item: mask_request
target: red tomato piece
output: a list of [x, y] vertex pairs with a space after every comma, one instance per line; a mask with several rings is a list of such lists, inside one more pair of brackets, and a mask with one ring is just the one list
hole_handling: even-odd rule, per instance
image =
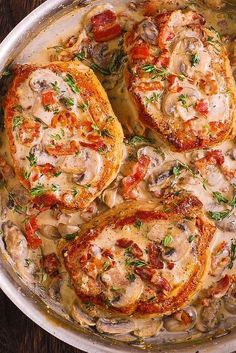
[[135, 165], [132, 174], [126, 177], [122, 180], [123, 192], [124, 197], [126, 198], [130, 198], [131, 196], [130, 194], [133, 189], [142, 181], [145, 176], [150, 160], [147, 156], [144, 155], [143, 154]]
[[51, 105], [55, 103], [55, 99], [54, 92], [50, 91], [43, 93], [42, 96], [42, 102], [43, 106]]
[[131, 50], [131, 55], [133, 60], [143, 60], [149, 57], [149, 47], [146, 45], [141, 45], [139, 46], [134, 46]]
[[203, 115], [207, 115], [209, 113], [208, 104], [209, 103], [202, 101], [204, 100], [200, 100], [196, 103], [195, 108], [195, 109], [199, 114]]
[[91, 18], [91, 22], [92, 26], [96, 27], [103, 26], [104, 26], [108, 24], [114, 23], [116, 20], [116, 15], [113, 11], [109, 10], [107, 10], [99, 14], [95, 15], [92, 17]]
[[104, 12], [94, 16], [91, 18], [92, 30], [94, 37], [97, 42], [103, 42], [108, 41], [120, 35], [122, 30], [120, 25], [116, 21], [116, 14], [110, 10], [109, 10], [104, 11]]
[[122, 238], [117, 240], [115, 245], [122, 248], [126, 248], [130, 247], [133, 243], [133, 241], [129, 239], [126, 238]]
[[41, 239], [37, 237], [36, 233], [39, 227], [37, 223], [36, 217], [32, 217], [26, 222], [25, 227], [25, 236], [29, 246], [33, 249], [36, 249], [42, 245], [42, 241]]
[[38, 167], [40, 168], [40, 172], [43, 174], [47, 174], [53, 171], [54, 169], [54, 167], [49, 163], [47, 163], [43, 166]]
[[45, 271], [45, 272], [51, 276], [52, 275], [57, 274], [58, 270], [59, 270], [60, 262], [56, 254], [54, 252], [43, 257], [40, 262], [41, 266]]
[[104, 42], [108, 41], [117, 37], [121, 34], [121, 26], [117, 23], [114, 24], [114, 25], [107, 27], [99, 29], [94, 29], [93, 31], [94, 37], [97, 42]]
[[99, 151], [97, 150], [101, 149], [105, 150], [107, 146], [106, 145], [102, 139], [98, 136], [93, 135], [89, 135], [88, 138], [89, 138], [89, 142], [80, 142], [80, 143], [82, 146], [90, 148], [96, 151]]

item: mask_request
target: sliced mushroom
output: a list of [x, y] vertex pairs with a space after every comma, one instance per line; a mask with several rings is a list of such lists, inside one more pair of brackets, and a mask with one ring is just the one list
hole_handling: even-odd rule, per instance
[[18, 271], [22, 277], [31, 282], [33, 282], [33, 278], [32, 274], [34, 273], [35, 269], [35, 263], [31, 260], [29, 251], [27, 246], [27, 242], [22, 232], [16, 225], [9, 221], [5, 222], [7, 223], [3, 223], [2, 228], [6, 245], [7, 250], [15, 264]]
[[234, 214], [216, 223], [217, 227], [223, 230], [224, 231], [235, 233], [236, 231], [236, 215]]
[[71, 314], [74, 320], [78, 322], [81, 326], [85, 327], [90, 326], [95, 326], [96, 324], [96, 323], [93, 318], [92, 318], [83, 311], [82, 310], [79, 305], [78, 303], [74, 303]]
[[236, 313], [236, 283], [234, 283], [231, 288], [227, 294], [224, 298], [224, 305], [227, 311], [232, 314], [235, 315]]
[[163, 163], [164, 159], [163, 153], [156, 148], [151, 146], [147, 146], [140, 148], [137, 152], [138, 160], [141, 156], [146, 155], [150, 160], [149, 167], [148, 165], [148, 170], [146, 174], [146, 178], [158, 169], [159, 169], [160, 165]]
[[135, 328], [134, 335], [138, 337], [147, 338], [155, 336], [159, 333], [163, 325], [163, 321], [159, 319], [142, 319], [138, 320], [135, 320], [136, 330]]
[[128, 320], [110, 319], [102, 318], [98, 320], [96, 326], [97, 330], [101, 333], [118, 334], [126, 334], [131, 332], [135, 330], [135, 325], [134, 321]]
[[41, 235], [48, 239], [55, 240], [60, 238], [61, 236], [57, 228], [57, 227], [48, 224], [44, 224], [40, 226], [39, 231]]
[[158, 30], [156, 26], [152, 20], [148, 18], [149, 19], [146, 19], [139, 24], [138, 31], [142, 39], [146, 42], [154, 45], [155, 44], [156, 44], [158, 36]]
[[235, 161], [236, 161], [236, 148], [232, 148], [234, 149], [231, 149], [230, 154], [231, 159]]
[[140, 277], [137, 276], [133, 282], [132, 282], [125, 288], [124, 293], [123, 293], [120, 295], [118, 300], [112, 301], [112, 306], [118, 308], [126, 307], [136, 303], [140, 297], [143, 291], [144, 286], [143, 282]]
[[[168, 93], [163, 97], [162, 106], [163, 113], [169, 116], [181, 117], [185, 122], [192, 119], [196, 116], [196, 112], [194, 108], [195, 103], [201, 98], [201, 94], [200, 93], [195, 87], [189, 87], [191, 86], [183, 88], [183, 90], [179, 93]], [[186, 102], [186, 105], [185, 103], [181, 98], [182, 96]]]
[[175, 162], [166, 162], [154, 173], [150, 175], [148, 182], [148, 187], [150, 191], [156, 193], [160, 193], [161, 195], [162, 190], [167, 186], [168, 186], [171, 180], [170, 178], [173, 176], [173, 167], [175, 166]]
[[212, 299], [207, 307], [202, 307], [201, 311], [200, 312], [200, 318], [204, 326], [202, 327], [199, 327], [198, 325], [198, 329], [200, 328], [200, 331], [209, 330], [211, 330], [215, 328], [219, 325], [221, 318], [222, 314], [221, 313], [222, 305], [222, 301], [218, 299]]
[[164, 324], [163, 324], [167, 331], [172, 332], [184, 332], [193, 328], [195, 325], [197, 321], [197, 313], [195, 308], [193, 307], [188, 307], [164, 319]]
[[118, 188], [116, 187], [112, 188], [109, 188], [103, 191], [101, 198], [104, 203], [110, 208], [112, 208], [117, 205], [123, 202], [123, 200], [122, 196], [118, 194]]
[[79, 226], [67, 224], [59, 223], [58, 228], [58, 230], [61, 236], [63, 237], [69, 234], [73, 234], [79, 231]]
[[91, 57], [92, 57], [94, 62], [101, 67], [105, 68], [109, 67], [109, 63], [110, 64], [112, 59], [113, 53], [112, 51], [109, 51], [108, 44], [106, 43], [98, 43], [91, 48]]
[[10, 191], [12, 197], [12, 201], [14, 201], [17, 205], [21, 206], [25, 206], [25, 205], [29, 204], [30, 199], [30, 195], [27, 189], [20, 185], [16, 185], [18, 186], [13, 187]]
[[103, 168], [103, 159], [101, 155], [96, 151], [89, 148], [83, 148], [79, 154], [80, 155], [68, 156], [66, 157], [60, 166], [62, 171], [70, 173], [74, 173], [73, 179], [76, 184], [81, 185], [85, 185], [90, 183], [99, 176]]
[[[50, 88], [49, 79], [51, 75], [52, 77], [52, 71], [48, 69], [41, 69], [33, 72], [30, 76], [29, 84], [31, 89], [35, 92], [39, 93], [46, 89]], [[56, 81], [54, 80], [50, 81], [52, 82]]]
[[59, 163], [60, 158], [58, 159], [55, 157], [51, 156], [45, 152], [43, 150], [41, 145], [36, 145], [31, 148], [30, 153], [34, 155], [37, 162], [37, 165], [44, 165], [48, 163], [55, 167], [58, 161], [58, 165]]
[[60, 276], [57, 276], [52, 278], [49, 284], [48, 289], [49, 296], [54, 300], [58, 302], [60, 302], [61, 298], [61, 288], [63, 280], [64, 279]]

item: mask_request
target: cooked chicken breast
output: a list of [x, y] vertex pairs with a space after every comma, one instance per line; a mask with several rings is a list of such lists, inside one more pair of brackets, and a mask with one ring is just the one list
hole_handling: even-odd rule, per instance
[[173, 150], [184, 151], [199, 148], [205, 148], [217, 144], [227, 137], [231, 133], [235, 112], [235, 85], [229, 63], [226, 50], [221, 40], [219, 33], [212, 28], [204, 27], [205, 19], [199, 14], [192, 11], [185, 12], [178, 10], [170, 13], [160, 14], [154, 17], [146, 18], [140, 23], [134, 26], [133, 30], [127, 33], [125, 37], [125, 49], [128, 55], [129, 61], [126, 72], [126, 84], [132, 100], [139, 114], [139, 118], [145, 126], [160, 134], [170, 145]]
[[87, 67], [80, 63], [62, 63], [56, 62], [43, 67], [27, 65], [16, 68], [16, 74], [5, 101], [5, 123], [16, 174], [24, 186], [30, 190], [36, 204], [42, 204], [46, 206], [57, 204], [70, 209], [77, 208], [82, 209], [89, 205], [116, 176], [121, 162], [123, 134], [121, 127], [112, 110], [106, 94], [93, 72]]
[[184, 194], [176, 198], [168, 198], [160, 204], [149, 202], [143, 204], [135, 202], [123, 204], [103, 214], [84, 226], [76, 239], [65, 246], [62, 251], [66, 268], [70, 275], [77, 294], [84, 303], [91, 302], [107, 313], [117, 313], [158, 316], [171, 313], [181, 307], [190, 299], [197, 289], [206, 267], [208, 244], [216, 228], [205, 217], [202, 211], [202, 204], [198, 199], [190, 194]]

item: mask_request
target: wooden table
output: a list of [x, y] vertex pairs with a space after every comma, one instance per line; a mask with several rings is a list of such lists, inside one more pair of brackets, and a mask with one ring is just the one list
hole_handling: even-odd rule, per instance
[[[81, 353], [82, 351], [73, 348], [55, 338], [43, 330], [26, 317], [4, 294], [0, 289], [0, 353]], [[46, 0], [0, 0], [0, 43], [15, 25], [31, 11]]]

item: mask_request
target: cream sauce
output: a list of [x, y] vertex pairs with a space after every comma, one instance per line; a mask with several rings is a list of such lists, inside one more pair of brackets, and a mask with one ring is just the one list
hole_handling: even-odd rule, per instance
[[[205, 151], [199, 151], [182, 154], [170, 152], [160, 141], [156, 139], [156, 145], [161, 147], [164, 160], [152, 170], [149, 170], [145, 180], [139, 184], [135, 192], [137, 199], [146, 200], [155, 199], [155, 195], [150, 189], [149, 185], [151, 176], [163, 170], [167, 165], [181, 167], [181, 173], [167, 178], [173, 187], [190, 191], [200, 199], [207, 211], [222, 212], [229, 207], [223, 202], [218, 203], [213, 196], [213, 192], [220, 192], [229, 200], [233, 199], [234, 193], [234, 181], [226, 179], [221, 170], [211, 170], [205, 178], [194, 174], [194, 160], [204, 156]], [[51, 54], [55, 58], [54, 49], [45, 50], [65, 42], [68, 37], [80, 31], [81, 19], [88, 10], [86, 8], [82, 10], [75, 10], [72, 15], [68, 14], [57, 20], [34, 39], [20, 55], [16, 62], [21, 63], [48, 63]], [[136, 114], [129, 100], [122, 78], [121, 77], [113, 87], [107, 89], [108, 94], [114, 110], [127, 131], [140, 135], [144, 134], [144, 128], [139, 122], [133, 123]], [[94, 214], [105, 210], [108, 207], [97, 198], [95, 207], [86, 214], [79, 212], [69, 213], [65, 211], [58, 212], [44, 211], [38, 217], [39, 224], [49, 224], [55, 226], [59, 223], [73, 225], [79, 225]], [[217, 29], [222, 34], [228, 36], [228, 41], [236, 32], [236, 12], [213, 11], [208, 8], [194, 5], [188, 5], [192, 9], [200, 10], [210, 25]], [[131, 144], [126, 144], [123, 164], [117, 179], [105, 192], [110, 190], [116, 196], [112, 203], [112, 207], [122, 202], [123, 198], [117, 185], [121, 185], [119, 180], [126, 174], [122, 173], [127, 169], [131, 159], [137, 160], [137, 150], [145, 145], [132, 146]], [[229, 110], [228, 97], [225, 93], [211, 97], [208, 103], [212, 106], [210, 119], [218, 119]], [[113, 1], [108, 5], [101, 5], [101, 9], [113, 8], [127, 19], [127, 24], [142, 20], [142, 15], [140, 11], [127, 10], [125, 1]], [[70, 313], [75, 299], [75, 295], [67, 278], [64, 282], [60, 291], [61, 299], [61, 305]], [[235, 232], [225, 231], [218, 228], [210, 246], [209, 253], [213, 252], [216, 246], [223, 240], [230, 246], [232, 239], [235, 239]], [[236, 167], [235, 159], [230, 158], [230, 151], [236, 147], [233, 141], [226, 141], [216, 147], [218, 150], [222, 150], [225, 157], [225, 166], [235, 171]], [[190, 261], [189, 252], [189, 244], [185, 244], [187, 249], [186, 253], [177, 264], [174, 276], [170, 276], [175, 283], [181, 282], [183, 278], [183, 267], [187, 266]], [[7, 249], [16, 265], [16, 270], [21, 271], [18, 260], [19, 256], [24, 259], [26, 255], [22, 249], [16, 247], [19, 237], [15, 237], [13, 245], [11, 239], [7, 244], [14, 250]], [[6, 219], [10, 219], [22, 230], [22, 223], [29, 210], [19, 214], [14, 207], [12, 210], [7, 209]], [[112, 246], [114, 242], [114, 236], [111, 230], [105, 230], [97, 242], [96, 246]], [[58, 240], [50, 240], [42, 237], [43, 241], [42, 250], [45, 255], [57, 251]], [[32, 97], [32, 92], [22, 86], [18, 93], [21, 97], [21, 106], [27, 106], [31, 100], [35, 99], [37, 92]], [[4, 156], [8, 162], [12, 164], [7, 147], [8, 143], [5, 134], [2, 132], [0, 154]], [[196, 69], [203, 75], [209, 65], [209, 58], [201, 47], [200, 54], [204, 59]], [[201, 289], [208, 288], [220, 278], [207, 273], [201, 285]], [[32, 112], [41, 117], [47, 125], [52, 117], [50, 112], [41, 115], [40, 107], [34, 104]], [[60, 162], [66, 170], [78, 165], [77, 160], [66, 160]], [[177, 45], [174, 52], [172, 66], [175, 71], [177, 66], [178, 54], [183, 48]], [[234, 261], [232, 268], [226, 267], [220, 275], [221, 278], [224, 274], [235, 274], [236, 266]], [[124, 227], [122, 231], [128, 234], [132, 239], [137, 240], [135, 229], [130, 230], [129, 227]], [[18, 157], [28, 155], [29, 149], [22, 146], [17, 149]], [[7, 180], [7, 190], [20, 185], [17, 180]], [[109, 78], [99, 75], [105, 87], [109, 84]], [[46, 276], [40, 284], [47, 288], [50, 279]], [[151, 238], [155, 237], [156, 231], [151, 228], [146, 236]], [[175, 9], [177, 5], [164, 1], [166, 8]], [[51, 81], [55, 79], [50, 72], [45, 72], [45, 77]], [[5, 201], [8, 197], [7, 192], [3, 190], [0, 197]], [[91, 4], [90, 9], [94, 8], [88, 17], [99, 10]], [[186, 5], [189, 1], [178, 1], [180, 7]], [[33, 260], [39, 255], [34, 252], [30, 256]], [[138, 242], [143, 241], [143, 247], [147, 240], [138, 238]], [[181, 117], [185, 119], [184, 111], [179, 111]], [[99, 173], [99, 167], [95, 172], [91, 179]], [[67, 92], [72, 98], [76, 99], [72, 92]], [[61, 86], [68, 90], [62, 79]], [[65, 270], [62, 264], [60, 270], [63, 274]], [[41, 156], [43, 163], [48, 156]], [[61, 176], [60, 182], [64, 185], [65, 181]], [[182, 244], [177, 241], [177, 246], [181, 249]], [[147, 136], [155, 139], [149, 131]], [[165, 337], [166, 341], [169, 337], [165, 330]], [[97, 156], [93, 156], [98, 166]], [[52, 157], [48, 162], [54, 164]], [[236, 214], [233, 208], [231, 213]], [[164, 6], [162, 1], [159, 6]], [[103, 4], [103, 0], [97, 3]], [[40, 52], [37, 48], [43, 48]], [[24, 96], [20, 93], [24, 91]], [[176, 160], [181, 162], [176, 164]], [[163, 184], [159, 187], [160, 191]]]

